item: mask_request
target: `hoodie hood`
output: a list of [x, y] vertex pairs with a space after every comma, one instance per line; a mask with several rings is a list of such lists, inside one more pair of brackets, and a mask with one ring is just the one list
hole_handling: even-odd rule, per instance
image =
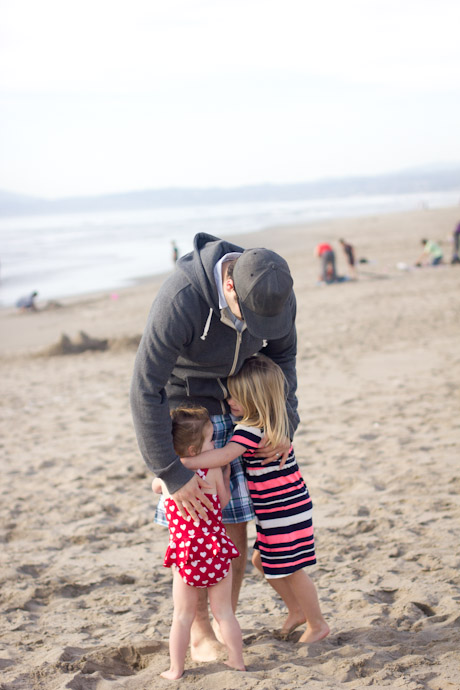
[[194, 251], [190, 252], [179, 259], [176, 265], [187, 277], [193, 287], [213, 310], [216, 314], [220, 314], [218, 293], [213, 273], [215, 266], [218, 262], [225, 254], [233, 252], [244, 253], [244, 248], [206, 233], [198, 233], [194, 239]]

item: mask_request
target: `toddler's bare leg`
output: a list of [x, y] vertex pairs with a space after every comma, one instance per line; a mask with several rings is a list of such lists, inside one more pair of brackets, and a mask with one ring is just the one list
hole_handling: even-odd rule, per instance
[[170, 666], [169, 670], [161, 673], [162, 677], [173, 680], [179, 679], [183, 675], [185, 658], [190, 638], [190, 630], [196, 611], [198, 590], [186, 584], [174, 567], [173, 572], [173, 598], [174, 604], [173, 621], [171, 626], [169, 643], [170, 653]]

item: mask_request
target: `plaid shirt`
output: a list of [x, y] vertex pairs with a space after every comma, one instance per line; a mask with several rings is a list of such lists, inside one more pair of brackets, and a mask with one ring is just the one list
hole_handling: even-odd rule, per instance
[[[223, 520], [224, 523], [240, 523], [247, 522], [254, 518], [254, 512], [244, 474], [243, 462], [240, 456], [231, 463], [230, 489], [231, 491], [231, 499], [227, 506], [222, 510]], [[234, 422], [230, 414], [223, 415], [214, 415], [210, 417], [214, 428], [214, 433], [213, 437], [215, 448], [221, 448], [229, 441], [233, 433]], [[154, 521], [159, 524], [167, 526], [166, 518], [164, 508], [164, 500], [161, 496], [156, 511]]]

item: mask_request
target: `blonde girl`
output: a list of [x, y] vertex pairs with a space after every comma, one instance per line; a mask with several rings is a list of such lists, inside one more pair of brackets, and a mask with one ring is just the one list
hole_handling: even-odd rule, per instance
[[[175, 680], [183, 675], [185, 658], [190, 639], [190, 629], [196, 614], [199, 588], [207, 588], [211, 610], [219, 626], [221, 635], [228, 652], [228, 665], [238, 670], [245, 671], [242, 650], [242, 638], [240, 628], [232, 608], [231, 593], [231, 560], [240, 554], [227, 535], [222, 520], [221, 508], [227, 504], [230, 498], [229, 479], [229, 467], [223, 472], [219, 467], [212, 469], [196, 469], [198, 475], [206, 481], [210, 488], [204, 491], [211, 496], [212, 509], [207, 511], [206, 519], [193, 520], [190, 516], [183, 518], [165, 485], [160, 479], [153, 479], [152, 488], [155, 492], [164, 494], [166, 515], [169, 531], [169, 542], [164, 561], [164, 566], [173, 568], [173, 592], [174, 610], [170, 636], [170, 669], [161, 674], [164, 678]], [[213, 426], [205, 407], [179, 408], [171, 412], [174, 449], [180, 457], [196, 455], [213, 449]]]
[[285, 463], [257, 458], [253, 455], [264, 436], [272, 447], [278, 447], [288, 436], [288, 421], [286, 411], [285, 379], [280, 367], [264, 355], [257, 355], [247, 360], [238, 374], [228, 379], [227, 384], [230, 396], [227, 401], [234, 416], [239, 419], [230, 442], [223, 448], [211, 450], [183, 460], [188, 468], [224, 466], [238, 456], [243, 455], [246, 477], [256, 516], [257, 537], [252, 561], [284, 601], [289, 612], [280, 633], [285, 638], [296, 628], [305, 623], [307, 627], [299, 641], [303, 643], [315, 642], [329, 635], [329, 628], [322, 615], [314, 583], [303, 569], [316, 563], [312, 517], [312, 504], [307, 487], [300, 473], [292, 447]]

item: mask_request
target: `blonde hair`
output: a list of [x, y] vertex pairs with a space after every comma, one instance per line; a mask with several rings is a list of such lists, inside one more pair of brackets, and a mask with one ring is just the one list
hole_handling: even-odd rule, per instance
[[211, 423], [208, 411], [202, 406], [186, 407], [177, 408], [171, 411], [173, 444], [175, 450], [179, 457], [186, 457], [190, 454], [189, 450], [192, 446], [196, 454], [200, 453], [205, 437], [205, 430], [207, 425]]
[[256, 355], [246, 360], [239, 372], [227, 379], [227, 383], [230, 396], [239, 402], [243, 409], [244, 413], [241, 423], [263, 429], [271, 445], [275, 447], [287, 437], [289, 438], [289, 426], [286, 408], [286, 380], [280, 367], [265, 355]]

